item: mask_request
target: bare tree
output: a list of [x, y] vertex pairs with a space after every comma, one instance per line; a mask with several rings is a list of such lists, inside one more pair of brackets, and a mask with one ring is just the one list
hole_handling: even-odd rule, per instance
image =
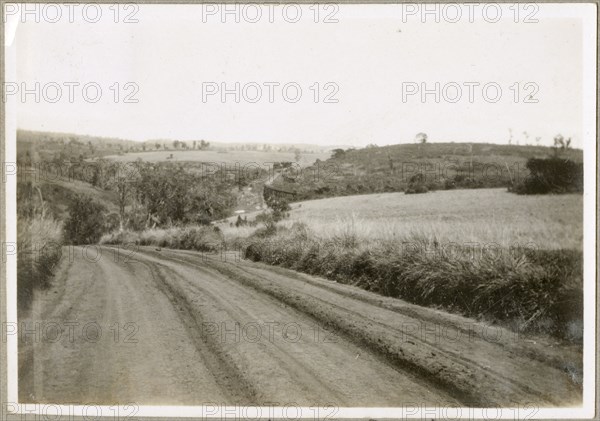
[[564, 143], [565, 145], [564, 138], [561, 134], [559, 134], [554, 137], [554, 147], [559, 148], [564, 148]]
[[560, 152], [564, 152], [570, 149], [571, 142], [571, 138], [566, 139], [560, 134], [559, 134], [554, 137], [554, 144], [553, 148], [556, 156]]

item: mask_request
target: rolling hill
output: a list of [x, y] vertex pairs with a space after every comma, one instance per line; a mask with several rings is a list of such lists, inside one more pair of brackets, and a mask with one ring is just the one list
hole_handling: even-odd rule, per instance
[[283, 192], [288, 192], [294, 195], [294, 201], [328, 197], [362, 194], [405, 191], [419, 173], [430, 189], [506, 187], [521, 180], [529, 174], [525, 164], [529, 158], [543, 158], [557, 155], [578, 162], [583, 162], [583, 151], [578, 149], [558, 150], [549, 147], [489, 144], [483, 143], [433, 143], [431, 144], [405, 144], [380, 147], [374, 146], [358, 149], [335, 149], [330, 159], [323, 161], [316, 161], [314, 165], [302, 169], [292, 167], [274, 181], [271, 187]]

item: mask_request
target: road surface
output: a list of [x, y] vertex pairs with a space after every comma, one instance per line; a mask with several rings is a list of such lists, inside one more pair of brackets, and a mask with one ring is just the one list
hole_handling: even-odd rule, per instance
[[206, 404], [336, 406], [470, 405], [535, 403], [543, 406], [580, 404], [581, 353], [576, 349], [525, 339], [502, 329], [487, 328], [472, 321], [358, 289], [276, 267], [241, 260], [235, 255], [207, 256], [200, 253], [143, 247], [133, 253], [102, 245], [99, 259], [93, 248], [75, 248], [64, 255], [51, 288], [36, 294], [30, 315], [21, 321], [19, 356], [19, 394], [21, 402], [36, 402], [113, 404], [133, 402], [137, 404], [192, 405]]

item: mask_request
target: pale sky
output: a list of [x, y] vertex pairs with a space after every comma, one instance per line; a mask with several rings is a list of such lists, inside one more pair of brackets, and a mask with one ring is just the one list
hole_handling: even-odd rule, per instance
[[[319, 22], [314, 22], [314, 7], [303, 6], [300, 21], [291, 24], [296, 10], [261, 7], [262, 17], [257, 23], [235, 22], [233, 16], [210, 15], [206, 5], [140, 5], [138, 11], [121, 9], [117, 24], [113, 11], [104, 5], [99, 23], [86, 22], [81, 8], [74, 10], [72, 23], [65, 7], [57, 23], [42, 22], [44, 16], [54, 20], [55, 11], [41, 11], [41, 23], [17, 11], [10, 19], [26, 19], [17, 26], [15, 38], [17, 87], [33, 89], [36, 81], [52, 100], [56, 94], [53, 82], [62, 86], [62, 97], [54, 104], [42, 97], [37, 104], [33, 95], [18, 101], [17, 126], [23, 129], [67, 132], [141, 140], [164, 138], [187, 140], [202, 139], [223, 142], [249, 142], [378, 145], [412, 142], [419, 131], [427, 133], [431, 142], [452, 141], [507, 143], [511, 127], [514, 142], [526, 143], [525, 130], [529, 135], [528, 143], [535, 144], [535, 137], [541, 137], [541, 144], [550, 145], [555, 134], [573, 137], [573, 146], [582, 147], [583, 95], [590, 87], [583, 75], [586, 37], [594, 49], [595, 34], [585, 30], [581, 16], [587, 16], [586, 25], [595, 25], [595, 9], [592, 5], [541, 4], [538, 10], [521, 10], [516, 22], [511, 5], [501, 6], [502, 18], [494, 24], [485, 20], [482, 9], [474, 9], [472, 20], [465, 5], [460, 6], [463, 14], [457, 23], [435, 22], [435, 15], [409, 14], [413, 11], [400, 5], [340, 5], [338, 11], [320, 9]], [[219, 94], [203, 98], [203, 83], [235, 90], [235, 82], [247, 87], [238, 104], [231, 93], [223, 104]], [[93, 81], [103, 89], [99, 102], [85, 102], [81, 87]], [[303, 89], [297, 103], [286, 102], [281, 87], [289, 82]], [[433, 92], [422, 99], [420, 93], [409, 95], [411, 88], [435, 90], [436, 81], [440, 84], [440, 102], [436, 104]], [[139, 87], [134, 103], [124, 103], [122, 98], [134, 88], [123, 89], [129, 81]], [[75, 82], [73, 103], [69, 103], [67, 82]], [[263, 83], [275, 82], [273, 103], [269, 102], [269, 87]], [[335, 104], [322, 101], [336, 87]], [[255, 97], [257, 84], [263, 95], [255, 104], [247, 100]], [[116, 81], [120, 92], [119, 103], [113, 102]], [[315, 82], [319, 84], [319, 103], [314, 103]], [[338, 22], [323, 23], [329, 11]], [[137, 23], [122, 22], [130, 11]], [[492, 104], [497, 85], [502, 91], [498, 101]], [[461, 89], [462, 97], [453, 104], [457, 86]], [[522, 102], [533, 92], [537, 103]], [[247, 19], [254, 19], [254, 10], [245, 9]], [[525, 23], [528, 13], [539, 22]], [[469, 83], [472, 82], [473, 104], [469, 100]], [[295, 97], [295, 88], [290, 87], [287, 98]], [[488, 83], [488, 101], [481, 88]], [[493, 21], [495, 12], [488, 10], [487, 19]], [[445, 10], [450, 20], [456, 12]], [[96, 12], [87, 10], [89, 21]], [[96, 89], [87, 91], [93, 97]]]

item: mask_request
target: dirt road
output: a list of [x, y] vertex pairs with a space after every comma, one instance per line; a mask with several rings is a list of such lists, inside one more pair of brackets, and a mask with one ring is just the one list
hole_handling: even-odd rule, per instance
[[21, 402], [97, 403], [102, 404], [126, 403], [179, 405], [224, 404], [335, 406], [472, 405], [533, 403], [546, 406], [581, 403], [581, 352], [540, 339], [527, 340], [503, 329], [486, 327], [467, 319], [416, 306], [348, 286], [278, 268], [237, 260], [235, 256], [208, 256], [193, 252], [141, 248], [132, 255], [114, 247], [103, 247], [96, 262], [94, 250], [75, 249], [63, 259], [51, 289], [36, 294], [30, 316], [21, 321], [19, 357], [19, 393]]

